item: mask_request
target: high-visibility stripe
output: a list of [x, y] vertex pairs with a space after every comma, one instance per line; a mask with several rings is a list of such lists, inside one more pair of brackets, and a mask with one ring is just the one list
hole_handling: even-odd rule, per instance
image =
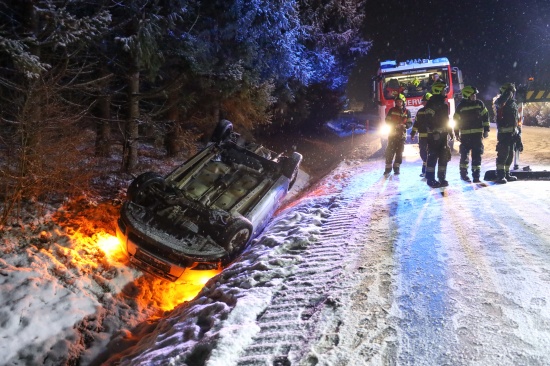
[[483, 133], [483, 128], [477, 128], [479, 129], [474, 129], [460, 130], [460, 133], [461, 135], [466, 134], [479, 133]]
[[477, 109], [481, 109], [481, 106], [479, 105], [472, 105], [474, 106], [469, 106], [463, 107], [459, 110], [462, 111], [460, 112], [465, 111]]
[[501, 133], [509, 133], [514, 132], [515, 128], [516, 127], [501, 127], [503, 128], [498, 128], [498, 132]]
[[418, 136], [421, 137], [425, 137], [423, 138], [428, 137], [428, 133], [419, 133]]

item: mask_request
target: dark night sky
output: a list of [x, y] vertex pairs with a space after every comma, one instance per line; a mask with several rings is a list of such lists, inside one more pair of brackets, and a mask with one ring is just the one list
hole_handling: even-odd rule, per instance
[[524, 83], [529, 76], [535, 76], [539, 80], [545, 79], [550, 82], [550, 0], [465, 0], [461, 1], [443, 0], [366, 0], [365, 37], [373, 41], [373, 46], [368, 55], [361, 59], [351, 76], [348, 91], [349, 96], [363, 101], [370, 98], [370, 79], [376, 72], [380, 61], [391, 59], [401, 61], [413, 58], [427, 58], [429, 49], [431, 58], [448, 57], [452, 65], [462, 69], [466, 85], [473, 85], [479, 88], [484, 99], [492, 98], [498, 91], [498, 86], [506, 82]]

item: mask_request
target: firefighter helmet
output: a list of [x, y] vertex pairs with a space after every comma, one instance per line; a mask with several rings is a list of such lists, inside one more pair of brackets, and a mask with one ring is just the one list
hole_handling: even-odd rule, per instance
[[435, 94], [441, 94], [441, 92], [447, 88], [446, 82], [438, 81], [432, 85], [432, 93]]
[[406, 102], [406, 97], [402, 94], [397, 94], [394, 99], [396, 101], [401, 100], [403, 103], [404, 105]]
[[469, 98], [471, 95], [480, 93], [478, 92], [480, 91], [476, 88], [472, 86], [466, 86], [462, 89], [462, 93], [465, 98]]
[[501, 94], [507, 91], [507, 90], [511, 90], [514, 94], [516, 92], [516, 88], [514, 83], [504, 83], [500, 88], [500, 90]]
[[428, 92], [423, 96], [422, 101], [428, 101], [432, 96], [432, 94]]

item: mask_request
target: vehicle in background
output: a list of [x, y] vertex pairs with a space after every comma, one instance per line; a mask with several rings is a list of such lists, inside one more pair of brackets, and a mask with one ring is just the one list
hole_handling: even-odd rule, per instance
[[[447, 58], [443, 57], [435, 59], [417, 59], [400, 62], [390, 60], [381, 62], [377, 74], [373, 79], [373, 92], [374, 100], [378, 106], [378, 112], [379, 124], [381, 132], [382, 145], [383, 149], [387, 143], [387, 130], [384, 129], [386, 116], [390, 108], [394, 106], [394, 96], [400, 93], [406, 97], [406, 106], [410, 111], [413, 122], [417, 112], [422, 106], [422, 98], [426, 92], [430, 92], [435, 73], [439, 79], [448, 85], [447, 99], [450, 107], [450, 124], [455, 111], [455, 100], [461, 97], [460, 90], [464, 87], [461, 70], [452, 66]], [[418, 141], [410, 141], [410, 128], [407, 134], [407, 143]]]
[[173, 281], [177, 280], [186, 269], [213, 269], [226, 265], [241, 253], [255, 236], [261, 232], [296, 181], [302, 157], [297, 151], [287, 156], [273, 152], [259, 144], [246, 142], [240, 138], [229, 121], [223, 119], [216, 128], [208, 145], [182, 165], [164, 177], [154, 172], [147, 172], [140, 175], [131, 183], [127, 191], [127, 199], [122, 205], [117, 223], [117, 235], [128, 255], [131, 263], [155, 275]]

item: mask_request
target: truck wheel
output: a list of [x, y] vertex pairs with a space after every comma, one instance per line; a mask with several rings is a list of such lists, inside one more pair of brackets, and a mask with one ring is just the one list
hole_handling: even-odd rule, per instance
[[221, 237], [220, 243], [228, 253], [232, 257], [241, 252], [244, 248], [250, 239], [252, 234], [253, 227], [249, 220], [242, 218], [238, 218], [229, 223]]
[[161, 188], [164, 188], [165, 182], [164, 178], [157, 173], [153, 172], [147, 172], [140, 175], [132, 181], [127, 190], [127, 200], [138, 203], [144, 199], [143, 193], [150, 187], [156, 185]]
[[295, 182], [297, 178], [300, 164], [303, 158], [302, 155], [294, 151], [290, 156], [283, 160], [282, 165], [282, 174], [289, 179], [289, 190], [291, 189]]
[[210, 141], [214, 142], [217, 144], [223, 142], [229, 138], [233, 130], [233, 126], [231, 122], [227, 120], [220, 120], [217, 125], [211, 137]]

